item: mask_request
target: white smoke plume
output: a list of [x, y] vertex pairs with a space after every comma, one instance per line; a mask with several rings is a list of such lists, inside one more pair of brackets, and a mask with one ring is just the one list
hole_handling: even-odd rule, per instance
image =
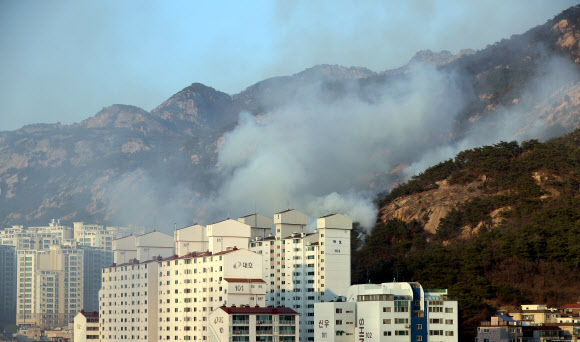
[[371, 101], [360, 98], [355, 88], [347, 90], [339, 100], [326, 100], [332, 96], [322, 82], [303, 89], [284, 107], [268, 114], [265, 118], [259, 119], [248, 113], [241, 113], [238, 127], [226, 135], [218, 157], [220, 172], [224, 179], [223, 185], [210, 203], [214, 207], [221, 208], [225, 207], [240, 215], [252, 211], [257, 207], [261, 212], [269, 214], [292, 207], [316, 216], [337, 211], [370, 228], [376, 219], [376, 208], [372, 196], [379, 189], [373, 189], [371, 184], [378, 174], [393, 169], [410, 153], [421, 155], [423, 147], [448, 140], [441, 132], [449, 132], [453, 124], [453, 120], [463, 105], [461, 88], [455, 75], [440, 72], [429, 66], [423, 66], [411, 75], [394, 82], [377, 85], [373, 90], [380, 95]]

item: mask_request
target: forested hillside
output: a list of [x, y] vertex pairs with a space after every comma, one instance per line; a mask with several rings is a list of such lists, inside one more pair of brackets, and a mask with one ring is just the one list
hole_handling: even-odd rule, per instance
[[[580, 302], [580, 128], [570, 134], [541, 143], [535, 140], [523, 142], [505, 142], [461, 152], [455, 158], [436, 165], [397, 187], [380, 201], [381, 209], [378, 222], [362, 242], [364, 232], [354, 241], [353, 262], [353, 283], [373, 282], [378, 283], [394, 280], [421, 282], [425, 288], [449, 288], [450, 292], [457, 295], [460, 305], [464, 339], [473, 337], [478, 323], [487, 318], [499, 306], [512, 306], [528, 303], [544, 303], [556, 305]], [[412, 199], [426, 198], [430, 192], [436, 192], [441, 184], [463, 187], [472, 195], [466, 200], [458, 202], [438, 223], [434, 232], [425, 231], [426, 220], [389, 216], [388, 210], [405, 210], [392, 204], [416, 205]], [[420, 204], [428, 217], [432, 202]]]

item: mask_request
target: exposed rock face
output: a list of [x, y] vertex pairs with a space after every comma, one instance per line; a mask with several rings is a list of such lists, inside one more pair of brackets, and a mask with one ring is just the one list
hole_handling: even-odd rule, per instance
[[451, 209], [475, 196], [481, 196], [481, 191], [477, 189], [481, 182], [476, 182], [472, 183], [467, 186], [459, 185], [451, 185], [445, 180], [437, 182], [438, 188], [424, 192], [403, 197], [397, 199], [380, 209], [379, 216], [380, 221], [385, 222], [391, 219], [396, 218], [406, 222], [416, 220], [425, 224], [424, 229], [434, 234], [441, 218], [445, 217]]
[[[451, 210], [476, 197], [484, 198], [492, 196], [506, 194], [506, 191], [498, 192], [481, 191], [481, 185], [488, 179], [484, 174], [479, 180], [466, 185], [454, 184], [449, 184], [448, 180], [438, 181], [436, 188], [415, 194], [399, 197], [379, 209], [378, 221], [383, 222], [393, 219], [398, 219], [407, 222], [415, 220], [424, 224], [425, 231], [435, 234], [441, 219], [446, 217]], [[550, 179], [561, 180], [558, 176], [542, 172], [532, 172], [532, 177], [544, 192], [540, 199], [560, 197], [560, 192], [550, 185]], [[504, 206], [490, 212], [491, 222], [491, 228], [498, 226], [503, 220], [503, 213], [510, 210], [511, 206]], [[463, 238], [476, 233], [482, 226], [484, 221], [477, 224], [463, 227]]]

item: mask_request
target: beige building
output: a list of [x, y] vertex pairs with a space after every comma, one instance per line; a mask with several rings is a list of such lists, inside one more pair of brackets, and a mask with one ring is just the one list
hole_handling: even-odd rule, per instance
[[230, 306], [232, 307], [221, 306], [213, 311], [209, 316], [209, 333], [208, 340], [211, 342], [247, 342], [251, 341], [266, 342], [295, 342], [299, 341], [298, 331], [299, 327], [298, 313], [290, 308], [271, 307]]
[[100, 339], [100, 329], [99, 316], [98, 312], [86, 312], [81, 310], [74, 318], [74, 333], [73, 337], [75, 342], [84, 342], [89, 341], [98, 342]]
[[72, 243], [71, 245], [53, 246], [48, 250], [17, 250], [18, 265], [17, 286], [17, 311], [16, 324], [37, 325], [44, 329], [54, 327], [63, 327], [74, 318], [75, 314], [83, 308], [83, 261], [84, 253]]

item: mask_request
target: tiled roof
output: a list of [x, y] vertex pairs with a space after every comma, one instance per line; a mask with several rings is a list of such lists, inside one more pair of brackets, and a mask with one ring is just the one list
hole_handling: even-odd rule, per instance
[[98, 318], [99, 316], [98, 312], [95, 311], [91, 312], [85, 312], [82, 309], [80, 313], [84, 316], [90, 318]]
[[291, 308], [281, 307], [249, 307], [250, 306], [240, 307], [233, 306], [231, 307], [222, 306], [218, 308], [223, 310], [229, 314], [280, 314], [295, 315], [299, 314]]
[[225, 281], [232, 283], [265, 283], [265, 281], [261, 279], [257, 278], [250, 279], [240, 278], [224, 278]]
[[220, 252], [216, 253], [212, 253], [208, 251], [206, 252], [194, 252], [181, 256], [174, 255], [169, 257], [163, 258], [157, 258], [141, 262], [131, 263], [132, 262], [121, 264], [116, 264], [103, 268], [109, 268], [123, 266], [143, 264], [153, 262], [159, 262], [177, 260], [179, 259], [196, 258], [214, 256], [227, 254], [236, 251], [241, 250], [234, 247], [234, 249]]
[[560, 307], [562, 309], [580, 309], [580, 304], [566, 304]]

